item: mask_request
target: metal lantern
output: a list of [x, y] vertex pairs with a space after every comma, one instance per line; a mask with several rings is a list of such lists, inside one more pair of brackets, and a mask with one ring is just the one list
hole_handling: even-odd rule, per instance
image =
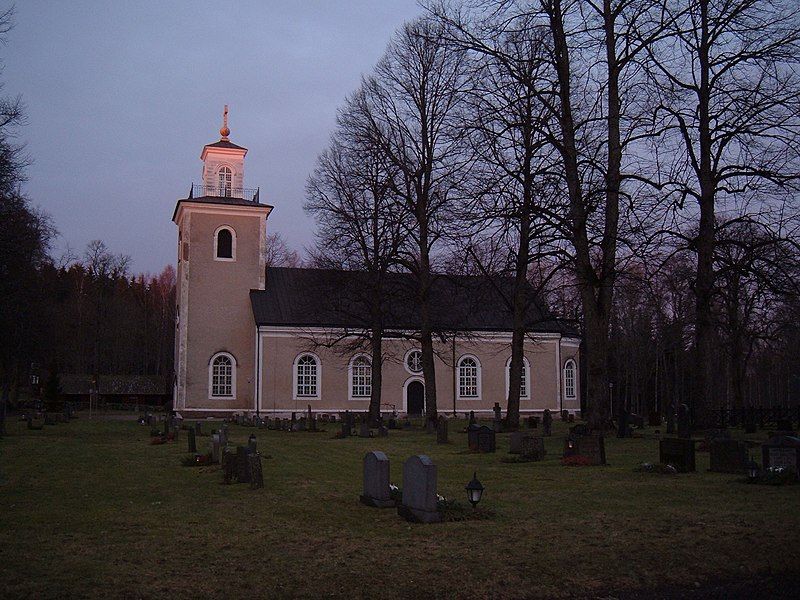
[[750, 482], [754, 482], [758, 479], [760, 470], [758, 465], [755, 461], [751, 459], [748, 463], [747, 468], [748, 478]]
[[472, 480], [466, 485], [465, 490], [467, 491], [468, 499], [474, 509], [481, 499], [484, 487], [477, 479], [475, 471]]

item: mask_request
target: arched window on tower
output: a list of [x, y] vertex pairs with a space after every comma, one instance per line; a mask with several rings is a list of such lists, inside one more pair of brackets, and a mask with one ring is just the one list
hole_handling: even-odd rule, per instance
[[235, 260], [235, 250], [236, 246], [235, 241], [236, 239], [234, 230], [228, 226], [221, 226], [216, 230], [214, 240], [214, 259], [219, 260], [230, 261]]
[[235, 397], [235, 386], [236, 382], [235, 373], [235, 361], [232, 355], [225, 353], [218, 353], [211, 358], [209, 372], [209, 389], [211, 398], [230, 398]]
[[230, 197], [232, 194], [232, 170], [226, 166], [222, 166], [218, 172], [218, 181], [219, 195], [223, 197]]

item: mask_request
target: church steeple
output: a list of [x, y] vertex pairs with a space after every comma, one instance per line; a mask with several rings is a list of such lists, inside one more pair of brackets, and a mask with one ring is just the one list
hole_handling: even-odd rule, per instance
[[228, 124], [228, 105], [225, 104], [223, 114], [223, 124], [219, 131], [221, 137], [219, 141], [204, 146], [201, 156], [203, 163], [203, 179], [204, 195], [208, 196], [231, 197], [243, 197], [245, 193], [244, 186], [244, 159], [248, 150], [229, 141], [230, 130]]

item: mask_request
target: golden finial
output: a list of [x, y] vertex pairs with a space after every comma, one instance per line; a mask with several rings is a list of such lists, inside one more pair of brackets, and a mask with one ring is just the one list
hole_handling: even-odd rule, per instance
[[220, 128], [220, 132], [222, 139], [227, 141], [230, 133], [228, 126], [228, 106], [227, 103], [224, 107], [223, 118], [223, 125], [221, 129]]

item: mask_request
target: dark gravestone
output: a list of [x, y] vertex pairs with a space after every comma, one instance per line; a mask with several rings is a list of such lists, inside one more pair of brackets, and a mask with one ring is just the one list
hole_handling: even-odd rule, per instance
[[687, 439], [691, 437], [691, 429], [690, 414], [688, 406], [684, 403], [679, 406], [678, 411], [678, 423], [677, 421], [678, 436], [681, 438]]
[[342, 421], [340, 425], [341, 425], [341, 437], [343, 438], [347, 438], [351, 436], [352, 435], [352, 431], [350, 425], [347, 421]]
[[248, 446], [249, 450], [253, 453], [257, 451], [257, 442], [255, 434], [251, 434], [248, 439]]
[[369, 425], [366, 421], [359, 424], [359, 437], [363, 438], [367, 438], [371, 437], [371, 433]]
[[496, 450], [496, 432], [487, 426], [481, 426], [477, 433], [478, 451], [482, 453], [494, 453]]
[[237, 446], [236, 451], [236, 475], [239, 483], [249, 483], [250, 477], [248, 462], [248, 457], [252, 452], [250, 447], [241, 446]]
[[588, 459], [592, 465], [606, 465], [606, 458], [604, 442], [604, 435], [589, 435], [587, 436], [577, 436], [577, 454]]
[[551, 413], [549, 409], [545, 409], [543, 416], [543, 436], [552, 436], [552, 425], [553, 419]]
[[665, 438], [660, 441], [659, 448], [659, 462], [663, 464], [671, 464], [681, 473], [695, 472], [695, 449], [693, 441], [689, 439], [677, 438]]
[[661, 426], [661, 417], [659, 412], [655, 410], [651, 410], [648, 415], [648, 425], [652, 427], [656, 427]]
[[667, 434], [671, 435], [675, 433], [676, 425], [676, 416], [674, 406], [675, 405], [671, 404], [668, 409], [667, 413], [666, 432]]
[[573, 413], [569, 413], [568, 418], [568, 423], [574, 423], [575, 421], [575, 416]]
[[569, 412], [565, 409], [560, 412], [561, 421], [564, 422], [568, 422]]
[[511, 433], [510, 438], [510, 454], [521, 454], [522, 450], [523, 440], [528, 437], [533, 437], [532, 433], [519, 431]]
[[469, 414], [469, 420], [468, 427], [477, 424], [474, 411], [470, 411]]
[[223, 484], [231, 484], [234, 478], [237, 474], [237, 458], [236, 453], [229, 451], [223, 451], [221, 456], [223, 475]]
[[247, 460], [250, 489], [259, 489], [264, 487], [262, 463], [260, 454], [257, 452], [252, 452], [247, 455]]
[[721, 473], [744, 474], [747, 469], [747, 465], [749, 461], [747, 447], [745, 443], [740, 441], [718, 437], [711, 440], [709, 445], [710, 455], [710, 471]]
[[193, 454], [197, 452], [196, 439], [195, 431], [192, 427], [188, 431], [187, 440], [188, 438], [188, 452]]
[[396, 418], [392, 417], [390, 417], [388, 421], [388, 429], [394, 430], [398, 429], [398, 426]]
[[546, 453], [544, 445], [544, 441], [542, 437], [527, 435], [522, 438], [521, 450], [520, 455], [521, 459], [531, 461], [539, 461], [544, 459]]
[[493, 409], [494, 415], [494, 421], [498, 421], [502, 420], [502, 411], [500, 406], [499, 403], [495, 402], [494, 405]]
[[431, 434], [435, 432], [436, 430], [436, 425], [435, 421], [427, 417], [425, 419], [425, 429], [426, 433]]
[[527, 419], [527, 425], [529, 429], [534, 429], [538, 427], [538, 420], [536, 417], [532, 416], [528, 416]]
[[389, 432], [388, 428], [381, 424], [378, 428], [378, 437], [388, 437], [389, 433]]
[[202, 432], [202, 423], [200, 422], [195, 422], [194, 425], [195, 436], [198, 437], [203, 435]]
[[396, 506], [391, 497], [390, 488], [390, 470], [389, 459], [383, 452], [373, 451], [366, 454], [363, 460], [363, 493], [360, 497], [360, 501], [366, 505], [381, 508], [386, 508]]
[[800, 478], [800, 438], [787, 436], [775, 436], [762, 445], [762, 462], [765, 469], [772, 467], [781, 467], [785, 468], [790, 472], [794, 473], [795, 477]]
[[480, 426], [474, 424], [467, 427], [468, 445], [469, 450], [474, 451], [478, 451], [478, 433], [480, 430]]
[[217, 433], [213, 433], [211, 442], [212, 446], [212, 464], [219, 464], [221, 459], [221, 450], [220, 435]]
[[437, 444], [445, 444], [449, 443], [448, 434], [448, 422], [447, 418], [442, 415], [440, 415], [437, 420]]
[[620, 413], [618, 419], [617, 434], [617, 438], [630, 438], [632, 435], [631, 429], [629, 423], [630, 415], [627, 410], [623, 409]]
[[402, 503], [398, 507], [398, 514], [410, 521], [416, 522], [429, 523], [441, 521], [441, 515], [438, 511], [437, 500], [437, 468], [426, 455], [411, 456], [403, 465]]
[[500, 419], [496, 419], [496, 417], [493, 421], [492, 425], [492, 429], [497, 433], [501, 433], [503, 431], [502, 420]]
[[644, 429], [645, 425], [644, 417], [642, 415], [634, 414], [629, 414], [629, 423], [638, 429]]

